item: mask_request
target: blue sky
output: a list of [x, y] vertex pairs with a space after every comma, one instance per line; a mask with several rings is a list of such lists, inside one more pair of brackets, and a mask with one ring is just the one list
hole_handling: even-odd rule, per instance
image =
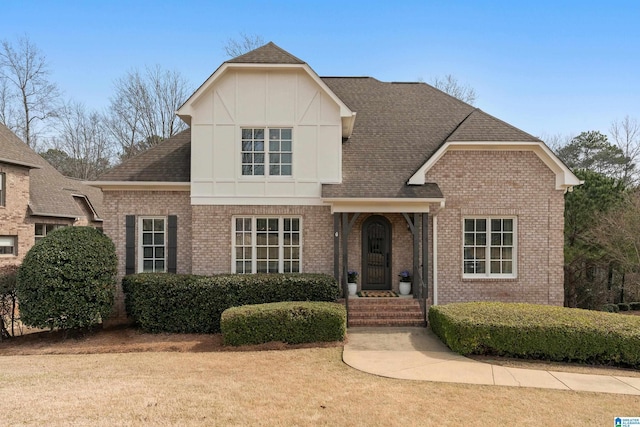
[[108, 106], [114, 80], [132, 69], [157, 64], [185, 75], [195, 90], [226, 58], [222, 47], [229, 38], [239, 38], [239, 33], [257, 34], [306, 61], [321, 76], [371, 76], [383, 81], [430, 81], [435, 77], [453, 73], [461, 83], [471, 85], [479, 95], [475, 106], [534, 135], [577, 134], [582, 131], [597, 130], [607, 133], [611, 123], [627, 115], [640, 121], [640, 1], [620, 1], [379, 1], [280, 1], [170, 1], [31, 1], [3, 1], [0, 7], [0, 39], [12, 39], [25, 34], [46, 54], [53, 72], [52, 78], [68, 97], [100, 110]]

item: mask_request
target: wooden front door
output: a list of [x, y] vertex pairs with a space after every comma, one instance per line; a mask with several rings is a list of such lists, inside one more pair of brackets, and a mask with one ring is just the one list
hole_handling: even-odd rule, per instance
[[391, 225], [387, 219], [382, 216], [376, 215], [370, 217], [365, 220], [362, 226], [362, 290], [391, 290]]

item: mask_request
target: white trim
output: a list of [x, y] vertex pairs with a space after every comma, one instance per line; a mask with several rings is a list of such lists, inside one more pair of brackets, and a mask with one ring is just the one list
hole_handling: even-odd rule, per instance
[[[167, 272], [168, 252], [168, 216], [159, 216], [155, 215], [143, 216], [142, 215], [137, 217], [137, 238], [138, 240], [137, 245], [138, 257], [137, 255], [138, 262], [136, 270], [139, 273], [144, 272], [143, 241], [143, 229], [142, 224], [144, 219], [160, 219], [164, 220], [164, 241], [163, 245], [164, 249], [164, 270], [161, 272]], [[152, 247], [155, 249], [155, 243]], [[154, 261], [155, 259], [155, 253], [154, 255]]]
[[445, 198], [323, 198], [323, 203], [331, 205], [331, 213], [346, 212], [372, 212], [381, 213], [404, 212], [408, 212], [429, 213], [431, 204], [436, 203], [441, 207], [445, 207]]
[[339, 107], [342, 120], [342, 137], [349, 137], [353, 129], [356, 115], [327, 85], [306, 63], [298, 64], [266, 64], [244, 63], [237, 63], [225, 62], [179, 107], [176, 113], [182, 120], [189, 125], [191, 124], [191, 118], [193, 114], [193, 105], [213, 86], [214, 82], [229, 70], [240, 69], [263, 70], [296, 69], [305, 71], [311, 78]]
[[190, 191], [191, 183], [189, 182], [173, 182], [151, 181], [146, 182], [144, 181], [83, 181], [83, 184], [100, 188], [104, 190], [138, 191], [142, 190], [155, 191]]
[[[462, 215], [461, 222], [461, 270], [463, 279], [518, 279], [518, 217], [513, 215]], [[491, 273], [491, 248], [496, 247], [503, 247], [491, 245], [491, 220], [494, 219], [511, 219], [513, 224], [512, 237], [512, 273], [507, 274], [495, 273]], [[464, 256], [465, 242], [465, 227], [464, 222], [469, 219], [482, 219], [486, 220], [486, 242], [484, 247], [486, 248], [485, 259], [486, 264], [485, 273], [464, 273], [464, 264], [465, 260]]]
[[556, 174], [556, 189], [568, 191], [574, 186], [584, 183], [579, 180], [563, 162], [542, 142], [495, 141], [446, 141], [412, 176], [407, 183], [410, 185], [423, 185], [426, 181], [426, 173], [449, 151], [479, 150], [484, 151], [532, 151]]
[[324, 204], [320, 198], [300, 197], [270, 196], [251, 197], [241, 196], [200, 196], [191, 194], [191, 205], [222, 205], [245, 206], [282, 206], [286, 205], [309, 206], [323, 206]]
[[16, 257], [18, 254], [18, 236], [14, 235], [2, 235], [0, 238], [0, 247], [9, 247], [13, 248], [12, 253], [0, 254], [0, 257], [6, 258], [11, 257]]
[[251, 273], [244, 274], [256, 274], [257, 270], [257, 239], [256, 235], [257, 231], [256, 224], [256, 219], [278, 219], [278, 272], [284, 272], [284, 232], [284, 219], [297, 219], [299, 227], [298, 233], [299, 237], [299, 241], [297, 246], [299, 250], [298, 256], [299, 268], [298, 272], [303, 273], [303, 219], [301, 215], [244, 215], [238, 214], [231, 217], [232, 221], [231, 244], [231, 273], [237, 273], [236, 268], [236, 219], [251, 219]]
[[433, 286], [433, 305], [438, 305], [438, 216], [434, 215], [432, 219], [433, 239], [433, 255], [432, 264], [433, 272], [432, 276]]

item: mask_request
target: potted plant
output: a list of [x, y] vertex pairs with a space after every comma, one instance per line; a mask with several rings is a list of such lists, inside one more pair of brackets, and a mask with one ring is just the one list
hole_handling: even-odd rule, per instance
[[407, 270], [403, 270], [399, 275], [400, 278], [399, 289], [401, 295], [409, 295], [411, 291], [412, 279], [411, 273]]
[[349, 295], [356, 295], [357, 290], [357, 286], [358, 272], [354, 270], [349, 270], [347, 276]]

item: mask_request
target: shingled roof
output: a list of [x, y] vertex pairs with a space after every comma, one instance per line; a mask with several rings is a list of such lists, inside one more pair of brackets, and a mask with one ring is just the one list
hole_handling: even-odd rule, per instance
[[343, 146], [343, 183], [323, 186], [323, 197], [329, 198], [344, 197], [426, 197], [431, 198], [442, 197], [438, 185], [409, 186], [405, 183], [446, 141], [539, 141], [538, 139], [467, 104], [425, 83], [385, 83], [369, 77], [356, 78], [324, 77], [324, 81], [338, 97], [357, 113], [353, 134]]
[[98, 189], [84, 184], [78, 180], [70, 178], [64, 176], [22, 141], [4, 125], [0, 124], [0, 163], [5, 163], [23, 166], [31, 168], [30, 173], [30, 196], [29, 207], [32, 215], [39, 216], [48, 216], [66, 218], [74, 218], [83, 217], [84, 214], [74, 199], [74, 197], [86, 198], [98, 217], [89, 220], [99, 219], [102, 211], [102, 192]]
[[177, 134], [146, 151], [132, 158], [113, 168], [98, 178], [99, 181], [131, 181], [154, 182], [190, 182], [191, 136], [191, 130], [188, 129]]
[[287, 52], [272, 42], [270, 42], [265, 45], [239, 56], [227, 61], [229, 63], [242, 63], [265, 64], [305, 64], [305, 62]]
[[[447, 141], [471, 141], [540, 142], [536, 138], [469, 105], [425, 83], [392, 83], [382, 82], [370, 77], [323, 77], [323, 81], [338, 98], [357, 114], [352, 134], [343, 145], [343, 182], [339, 184], [324, 184], [322, 194], [326, 198], [358, 197], [375, 198], [442, 198], [441, 193], [436, 183], [414, 186], [406, 185], [411, 176]], [[190, 134], [186, 131], [99, 177], [101, 181], [133, 181], [188, 182], [190, 165]], [[263, 46], [226, 62], [261, 64], [306, 64], [271, 42]]]

